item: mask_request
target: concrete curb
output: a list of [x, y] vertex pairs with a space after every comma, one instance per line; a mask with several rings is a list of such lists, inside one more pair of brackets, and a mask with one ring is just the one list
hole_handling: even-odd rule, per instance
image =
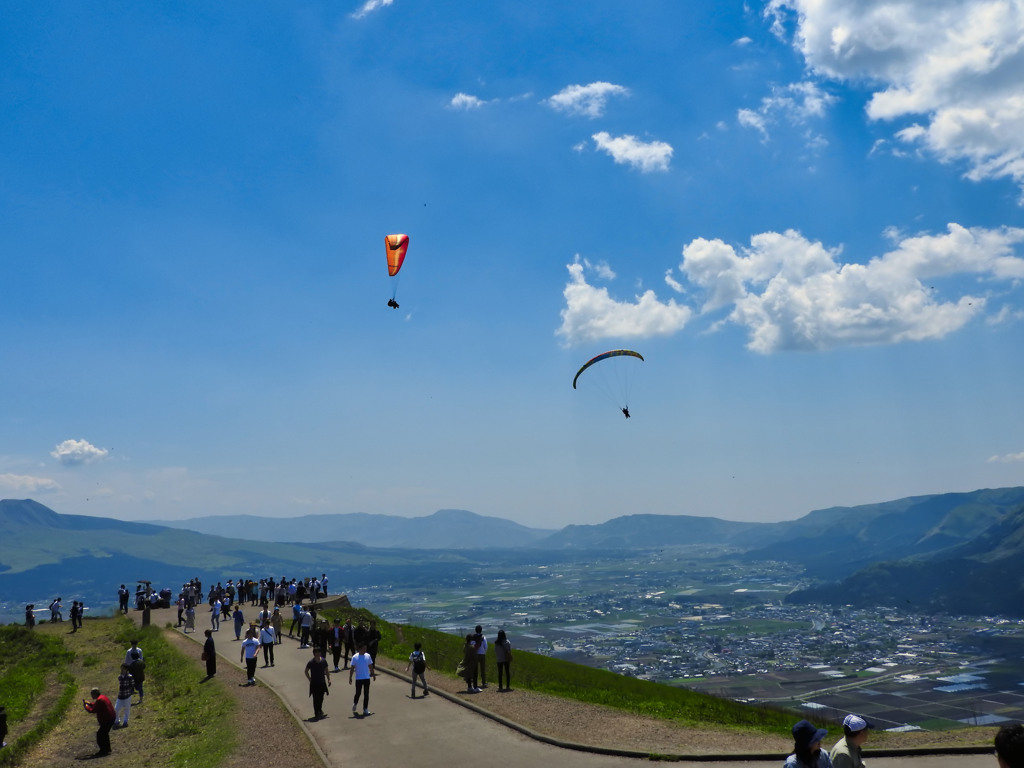
[[[430, 692], [537, 741], [561, 748], [583, 752], [622, 757], [670, 762], [734, 762], [777, 761], [782, 764], [788, 755], [779, 753], [675, 754], [665, 754], [581, 744], [558, 739], [538, 733], [522, 725], [437, 688], [431, 688]], [[974, 755], [992, 754], [992, 746], [956, 747], [909, 748], [866, 750], [864, 754], [865, 760], [874, 757], [908, 757]], [[411, 685], [412, 679], [404, 674], [381, 666], [377, 672], [388, 674]]]

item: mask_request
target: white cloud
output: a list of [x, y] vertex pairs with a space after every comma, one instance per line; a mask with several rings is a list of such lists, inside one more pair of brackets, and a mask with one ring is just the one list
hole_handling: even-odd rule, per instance
[[748, 349], [765, 354], [783, 350], [827, 349], [847, 345], [867, 345], [941, 338], [957, 330], [986, 309], [986, 297], [963, 295], [945, 302], [924, 282], [962, 274], [989, 281], [1018, 281], [1024, 277], [1024, 260], [1013, 251], [1024, 239], [1024, 229], [968, 229], [951, 223], [946, 234], [905, 237], [890, 251], [865, 263], [839, 263], [840, 249], [828, 249], [792, 230], [782, 233], [769, 232], [752, 236], [750, 247], [738, 251], [720, 240], [695, 239], [683, 249], [681, 270], [688, 280], [705, 290], [704, 313], [731, 306], [727, 320], [749, 329]]
[[992, 463], [1009, 463], [1024, 462], [1024, 452], [1014, 453], [1000, 455], [994, 455], [987, 459], [987, 462]]
[[603, 116], [609, 97], [614, 96], [629, 96], [629, 90], [622, 86], [604, 82], [595, 82], [587, 85], [571, 85], [547, 99], [546, 103], [554, 109], [574, 115], [583, 115], [592, 119]]
[[997, 312], [986, 319], [987, 324], [992, 325], [997, 325], [1024, 320], [1024, 310], [1007, 305], [1003, 305]]
[[0, 487], [18, 493], [27, 493], [31, 494], [57, 491], [61, 486], [53, 479], [25, 475], [5, 474], [0, 474]]
[[732, 44], [741, 47], [745, 47], [753, 42], [752, 38], [747, 36], [743, 36], [735, 40]]
[[685, 287], [673, 276], [673, 269], [669, 268], [666, 272], [664, 278], [665, 283], [674, 291], [678, 293], [685, 293]]
[[594, 263], [584, 258], [582, 262], [586, 270], [592, 271], [600, 278], [607, 281], [614, 280], [617, 276], [606, 261]]
[[875, 89], [866, 110], [872, 120], [896, 121], [916, 118], [916, 124], [907, 129], [897, 126], [896, 137], [904, 143], [924, 148], [942, 161], [964, 161], [971, 179], [1010, 177], [1024, 188], [1024, 43], [1024, 5], [1018, 0], [863, 0], [854, 4], [843, 0], [770, 0], [766, 13], [774, 20], [773, 28], [781, 34], [786, 19], [796, 17], [795, 45], [815, 76], [838, 80], [862, 82]]
[[631, 135], [613, 137], [606, 132], [599, 132], [592, 136], [597, 148], [609, 154], [616, 163], [629, 165], [645, 173], [653, 171], [668, 171], [674, 149], [668, 144], [660, 141], [644, 142]]
[[450, 108], [458, 110], [467, 110], [478, 109], [486, 103], [474, 95], [467, 94], [460, 92], [455, 95], [449, 103]]
[[761, 133], [763, 137], [768, 138], [767, 121], [764, 115], [759, 112], [744, 108], [737, 111], [737, 120], [742, 127], [751, 128]]
[[85, 440], [66, 440], [56, 446], [50, 454], [55, 459], [68, 466], [92, 463], [107, 458], [109, 450], [97, 448]]
[[692, 314], [692, 310], [671, 300], [666, 303], [660, 302], [653, 291], [649, 290], [636, 297], [634, 302], [620, 302], [613, 299], [606, 288], [597, 288], [588, 284], [584, 273], [586, 265], [578, 258], [567, 266], [571, 277], [564, 290], [566, 308], [561, 312], [562, 324], [557, 332], [568, 344], [612, 338], [628, 339], [671, 335], [684, 327]]
[[806, 81], [783, 86], [772, 86], [770, 96], [763, 98], [761, 104], [756, 110], [746, 109], [738, 109], [737, 118], [741, 126], [756, 129], [766, 138], [768, 137], [768, 126], [783, 121], [792, 125], [802, 125], [810, 119], [823, 117], [828, 107], [836, 101], [836, 97], [829, 93], [813, 82]]
[[366, 0], [366, 2], [356, 11], [350, 15], [354, 18], [362, 18], [375, 11], [383, 7], [391, 6], [394, 0]]

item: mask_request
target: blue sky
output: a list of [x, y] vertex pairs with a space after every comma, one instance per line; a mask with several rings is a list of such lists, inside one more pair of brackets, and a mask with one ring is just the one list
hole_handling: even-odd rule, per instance
[[[35, 498], [60, 512], [145, 520], [242, 513], [288, 517], [306, 513], [367, 512], [415, 516], [455, 507], [548, 529], [635, 513], [712, 515], [736, 520], [789, 520], [817, 508], [1024, 483], [1024, 290], [1024, 14], [1020, 2], [779, 0], [767, 3], [371, 0], [367, 3], [3, 3], [0, 15], [0, 361], [0, 498]], [[575, 371], [590, 357], [616, 347], [640, 351], [628, 420]], [[388, 233], [408, 233], [410, 246], [392, 311], [383, 242]]]

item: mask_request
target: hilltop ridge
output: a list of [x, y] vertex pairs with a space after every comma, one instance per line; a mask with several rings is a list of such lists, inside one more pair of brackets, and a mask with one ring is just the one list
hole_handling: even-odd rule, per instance
[[817, 585], [788, 599], [881, 605], [900, 596], [930, 610], [1014, 613], [1023, 597], [1011, 589], [989, 590], [992, 579], [1024, 577], [1024, 486], [912, 497], [874, 504], [816, 510], [796, 520], [773, 523], [742, 522], [687, 515], [631, 514], [593, 525], [571, 525], [557, 531], [530, 528], [505, 519], [478, 515], [466, 510], [443, 510], [418, 518], [377, 515], [321, 515], [290, 519], [244, 516], [195, 518], [164, 525], [58, 513], [31, 499], [0, 501], [0, 525], [6, 533], [0, 544], [0, 591], [28, 603], [61, 592], [71, 572], [80, 595], [92, 601], [111, 591], [95, 566], [110, 557], [133, 565], [141, 577], [176, 587], [174, 580], [184, 570], [208, 580], [224, 580], [246, 574], [308, 576], [315, 570], [343, 571], [350, 584], [449, 584], [461, 582], [476, 564], [502, 562], [517, 568], [641, 550], [681, 547], [716, 548], [745, 563], [779, 559], [800, 566]]

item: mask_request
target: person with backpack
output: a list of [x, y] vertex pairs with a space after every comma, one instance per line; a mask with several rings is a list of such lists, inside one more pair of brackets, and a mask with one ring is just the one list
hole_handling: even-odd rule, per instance
[[430, 694], [425, 679], [425, 672], [427, 667], [424, 653], [420, 642], [414, 643], [414, 651], [410, 654], [406, 672], [412, 669], [412, 687], [411, 698], [416, 699], [416, 678], [419, 677], [422, 685], [424, 697]]

